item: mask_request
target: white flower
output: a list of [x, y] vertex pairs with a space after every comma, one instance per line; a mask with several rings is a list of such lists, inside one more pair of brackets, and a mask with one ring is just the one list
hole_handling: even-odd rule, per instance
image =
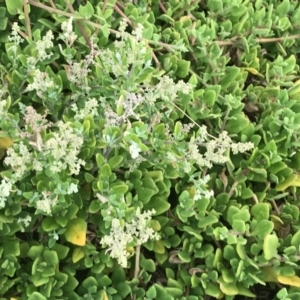
[[23, 223], [24, 227], [28, 227], [29, 226], [32, 219], [33, 218], [29, 215], [28, 215], [24, 218], [18, 218], [17, 223]]
[[97, 109], [99, 105], [98, 101], [94, 98], [87, 100], [83, 109], [78, 110], [78, 108], [76, 104], [74, 103], [71, 107], [72, 110], [76, 113], [74, 117], [75, 120], [80, 120], [78, 121], [84, 120], [84, 118], [88, 115], [95, 116], [98, 114]]
[[52, 235], [52, 236], [54, 240], [58, 240], [59, 239], [59, 235], [54, 231]]
[[73, 31], [73, 25], [72, 27], [73, 18], [71, 17], [66, 23], [66, 21], [61, 24], [61, 28], [63, 32], [64, 33], [59, 36], [66, 42], [67, 45], [71, 46], [74, 42], [76, 40], [77, 36]]
[[51, 214], [51, 208], [54, 207], [57, 202], [57, 196], [53, 199], [50, 198], [51, 194], [51, 193], [47, 191], [43, 191], [42, 193], [43, 197], [42, 200], [38, 200], [36, 203], [36, 205], [37, 209], [49, 215]]
[[51, 57], [52, 53], [50, 51], [50, 54], [47, 54], [46, 50], [51, 48], [53, 47], [53, 43], [52, 41], [54, 38], [54, 36], [51, 30], [50, 30], [45, 34], [47, 35], [43, 37], [42, 40], [38, 40], [36, 43], [36, 48], [38, 52], [38, 57], [36, 58], [40, 61], [42, 61]]
[[130, 253], [126, 250], [126, 246], [131, 242], [135, 241], [137, 245], [141, 245], [151, 239], [158, 240], [159, 236], [149, 225], [152, 216], [155, 212], [155, 210], [148, 211], [140, 214], [140, 209], [138, 208], [134, 217], [131, 221], [122, 225], [121, 221], [115, 218], [112, 221], [110, 234], [103, 237], [100, 244], [108, 246], [107, 250], [112, 258], [116, 258], [119, 264], [123, 267], [127, 267], [127, 261], [130, 255]]
[[68, 188], [67, 193], [68, 194], [70, 194], [78, 192], [78, 186], [76, 184], [72, 183], [71, 183]]
[[27, 167], [26, 166], [32, 163], [32, 153], [29, 152], [28, 148], [24, 145], [22, 141], [18, 144], [15, 144], [14, 146], [7, 149], [7, 156], [4, 160], [5, 164], [11, 166], [14, 171], [14, 176], [17, 178], [21, 178], [25, 173], [27, 169]]
[[136, 143], [132, 143], [134, 144], [130, 145], [129, 150], [130, 154], [133, 159], [135, 159], [139, 157], [139, 152], [140, 154], [141, 150]]
[[13, 182], [13, 181], [7, 178], [3, 178], [1, 181], [0, 186], [0, 192], [1, 190], [0, 199], [0, 206], [1, 208], [5, 207], [5, 203], [10, 194], [12, 188]]

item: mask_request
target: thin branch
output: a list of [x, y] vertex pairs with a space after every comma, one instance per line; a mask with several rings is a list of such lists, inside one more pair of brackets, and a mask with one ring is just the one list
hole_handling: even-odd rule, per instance
[[167, 11], [163, 4], [160, 2], [158, 3], [160, 8], [163, 12], [165, 15], [167, 12]]
[[27, 5], [27, 1], [25, 0], [23, 0], [23, 5], [24, 13], [26, 28], [27, 33], [30, 40], [32, 40], [32, 35], [30, 22], [29, 13]]
[[49, 2], [51, 6], [51, 7], [56, 8], [55, 4], [54, 4], [53, 0], [49, 0]]
[[239, 182], [238, 180], [235, 180], [228, 194], [229, 200], [234, 193], [236, 187], [238, 186]]
[[104, 14], [106, 7], [107, 1], [109, 0], [104, 0], [103, 5], [101, 10], [103, 14]]
[[125, 8], [124, 4], [119, 1], [116, 1], [116, 3], [120, 8], [124, 10]]
[[[267, 43], [278, 42], [282, 42], [286, 40], [297, 39], [299, 39], [300, 38], [300, 34], [295, 34], [297, 35], [292, 35], [283, 37], [265, 38], [259, 38], [253, 39], [258, 43]], [[238, 38], [235, 38], [230, 40], [224, 41], [217, 41], [217, 44], [220, 46], [232, 45], [237, 44], [242, 44], [242, 41], [238, 40]]]
[[[136, 250], [135, 263], [134, 278], [138, 279], [138, 275], [140, 270], [140, 245], [138, 245], [137, 247], [136, 245]], [[136, 294], [134, 294], [133, 299], [134, 300], [136, 299]]]

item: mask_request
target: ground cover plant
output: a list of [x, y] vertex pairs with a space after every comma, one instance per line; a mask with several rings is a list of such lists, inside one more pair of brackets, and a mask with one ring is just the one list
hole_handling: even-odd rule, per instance
[[300, 299], [300, 227], [299, 216], [300, 156], [299, 152], [300, 100], [299, 48], [300, 6], [297, 1], [188, 0], [180, 1], [48, 0], [1, 0], [0, 8], [0, 299], [49, 299], [178, 299], [182, 300], [213, 299]]

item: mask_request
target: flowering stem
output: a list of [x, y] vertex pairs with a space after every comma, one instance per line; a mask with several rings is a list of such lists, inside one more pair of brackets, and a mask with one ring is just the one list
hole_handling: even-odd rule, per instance
[[[133, 29], [136, 29], [136, 25], [129, 19], [117, 5], [114, 6], [115, 11], [127, 21]], [[152, 57], [154, 60], [157, 66], [160, 67], [160, 63], [155, 54], [153, 50], [152, 51]], [[148, 47], [150, 47], [149, 44]]]
[[[75, 19], [75, 23], [76, 23], [78, 27], [85, 39], [87, 44], [88, 44], [88, 45], [92, 50], [92, 45], [90, 40], [88, 36], [81, 23], [82, 22], [78, 20], [76, 21]], [[68, 1], [66, 0], [65, 1], [70, 11], [74, 14], [75, 14], [75, 11], [72, 5], [73, 4], [68, 3]]]

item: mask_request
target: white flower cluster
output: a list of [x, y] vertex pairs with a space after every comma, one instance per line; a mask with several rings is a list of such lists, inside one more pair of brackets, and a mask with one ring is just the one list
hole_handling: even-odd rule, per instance
[[10, 194], [12, 189], [13, 183], [14, 183], [13, 180], [7, 178], [3, 178], [1, 181], [0, 186], [0, 192], [1, 190], [0, 197], [0, 208], [6, 207], [5, 206], [5, 205], [7, 198]]
[[190, 179], [193, 183], [196, 188], [196, 192], [193, 199], [196, 200], [194, 201], [200, 200], [203, 198], [209, 199], [214, 195], [214, 191], [212, 190], [207, 190], [206, 186], [210, 179], [210, 177], [211, 176], [207, 175], [205, 177], [195, 180], [194, 177], [191, 177]]
[[139, 147], [136, 143], [132, 142], [132, 145], [130, 145], [129, 150], [130, 154], [133, 160], [134, 159], [135, 159], [139, 157], [139, 152], [140, 154], [141, 150]]
[[16, 180], [20, 179], [25, 173], [27, 171], [28, 165], [32, 163], [33, 159], [33, 155], [29, 151], [26, 145], [21, 141], [20, 142], [13, 145], [13, 147], [9, 147], [7, 150], [7, 155], [4, 161], [6, 165], [11, 166], [14, 172], [14, 175], [13, 175]]
[[71, 105], [71, 109], [76, 113], [74, 117], [75, 120], [79, 121], [84, 120], [84, 119], [87, 115], [96, 116], [98, 115], [98, 113], [97, 109], [99, 105], [98, 101], [94, 98], [85, 101], [85, 105], [84, 108], [80, 109], [79, 110], [77, 106], [75, 103]]
[[[228, 161], [228, 157], [224, 155], [227, 149], [232, 149], [233, 154], [242, 153], [250, 150], [254, 148], [254, 144], [252, 142], [242, 143], [234, 143], [226, 131], [222, 131], [218, 138], [211, 137], [207, 132], [206, 127], [203, 125], [200, 129], [200, 136], [194, 139], [191, 139], [189, 143], [188, 151], [186, 155], [187, 160], [195, 161], [198, 166], [203, 167], [211, 168], [213, 165], [213, 163], [222, 164]], [[199, 146], [207, 148], [204, 154], [199, 153]], [[212, 138], [208, 141], [206, 141], [210, 138], [208, 137]]]
[[56, 125], [60, 130], [52, 133], [53, 137], [52, 137], [46, 141], [43, 146], [43, 154], [48, 157], [51, 162], [50, 169], [51, 172], [56, 173], [65, 170], [69, 167], [71, 174], [78, 174], [81, 166], [85, 164], [84, 160], [77, 158], [83, 143], [83, 138], [76, 133], [75, 133], [74, 129], [69, 126], [69, 124], [59, 121]]
[[151, 216], [156, 212], [153, 210], [142, 213], [137, 208], [136, 214], [131, 222], [124, 225], [122, 223], [119, 219], [114, 218], [112, 221], [110, 234], [103, 237], [101, 241], [101, 244], [108, 247], [106, 251], [109, 251], [112, 258], [116, 258], [119, 264], [123, 267], [127, 267], [127, 261], [130, 255], [126, 248], [129, 244], [134, 242], [137, 245], [141, 245], [151, 239], [158, 240], [159, 238], [158, 234], [151, 228], [149, 227], [149, 223], [151, 219]]
[[159, 99], [163, 100], [169, 103], [175, 99], [177, 98], [177, 94], [180, 92], [184, 93], [182, 94], [187, 94], [191, 93], [193, 87], [192, 85], [181, 80], [176, 83], [168, 76], [166, 75], [161, 77], [159, 82], [158, 84], [154, 86], [150, 86], [150, 85], [145, 88], [145, 97], [147, 101], [149, 104], [153, 104]]
[[51, 57], [52, 53], [51, 51], [48, 55], [47, 50], [53, 47], [53, 45], [54, 45], [52, 41], [54, 38], [54, 36], [51, 30], [50, 29], [42, 39], [37, 41], [36, 43], [37, 57], [36, 64], [38, 61], [42, 61]]
[[15, 21], [12, 26], [12, 30], [11, 34], [9, 38], [9, 41], [13, 42], [13, 44], [14, 45], [10, 46], [9, 50], [13, 51], [16, 58], [16, 53], [18, 45], [23, 41], [23, 40], [19, 34], [18, 31], [20, 31], [20, 27], [19, 26]]
[[[24, 218], [18, 218], [17, 223], [19, 223], [23, 225], [24, 227], [28, 227], [29, 226], [32, 219], [33, 218], [29, 215], [28, 215]], [[21, 231], [24, 232], [24, 228], [22, 228]]]
[[40, 98], [44, 98], [45, 94], [50, 91], [49, 90], [49, 89], [54, 90], [59, 88], [51, 78], [50, 79], [48, 73], [44, 72], [42, 72], [38, 69], [37, 68], [34, 72], [33, 81], [30, 85], [29, 83], [25, 91], [26, 92], [30, 91], [35, 90], [37, 94]]
[[66, 23], [66, 21], [61, 24], [61, 28], [63, 32], [60, 36], [61, 39], [69, 46], [71, 46], [74, 42], [76, 40], [77, 36], [73, 31], [73, 25], [72, 27], [73, 18], [71, 17]]
[[54, 207], [57, 202], [57, 195], [55, 198], [51, 198], [51, 192], [45, 191], [43, 191], [42, 194], [42, 199], [41, 199], [36, 202], [36, 208], [41, 211], [49, 215], [51, 214], [51, 208]]

